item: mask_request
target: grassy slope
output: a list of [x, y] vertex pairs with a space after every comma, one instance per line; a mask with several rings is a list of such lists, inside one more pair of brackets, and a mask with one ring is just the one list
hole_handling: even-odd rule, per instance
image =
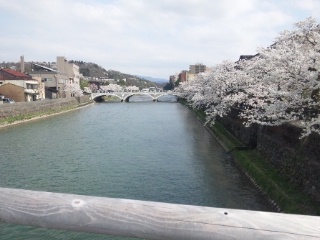
[[[301, 192], [278, 173], [276, 169], [269, 165], [265, 159], [261, 157], [256, 149], [242, 149], [237, 148], [245, 146], [223, 127], [220, 123], [216, 123], [214, 126], [207, 127], [215, 137], [231, 155], [235, 161], [248, 176], [268, 197], [274, 201], [274, 202], [282, 212], [288, 213], [312, 215], [320, 215], [320, 208], [319, 204]], [[201, 111], [193, 110], [202, 123], [205, 121], [205, 113]]]

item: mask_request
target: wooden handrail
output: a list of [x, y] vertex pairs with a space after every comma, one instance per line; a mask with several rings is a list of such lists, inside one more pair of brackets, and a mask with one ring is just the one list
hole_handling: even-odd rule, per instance
[[320, 217], [312, 216], [240, 210], [195, 206], [154, 202], [123, 199], [108, 198], [46, 192], [4, 188], [0, 188], [0, 218], [2, 222], [42, 227], [87, 232], [151, 239], [225, 239], [320, 239]]

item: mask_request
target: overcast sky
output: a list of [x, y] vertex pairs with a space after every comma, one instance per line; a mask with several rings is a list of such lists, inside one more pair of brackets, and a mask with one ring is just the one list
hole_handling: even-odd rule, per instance
[[56, 56], [64, 56], [69, 60], [79, 60], [96, 63], [106, 69], [111, 69], [135, 75], [166, 78], [182, 70], [189, 70], [189, 65], [200, 62], [208, 66], [212, 66], [225, 60], [237, 60], [242, 54], [255, 54], [257, 47], [265, 47], [271, 45], [279, 32], [288, 29], [292, 29], [294, 23], [301, 21], [311, 16], [320, 21], [320, 0], [0, 0], [0, 18], [1, 26], [0, 49], [0, 61], [11, 61], [18, 62], [22, 54], [26, 61], [56, 61]]

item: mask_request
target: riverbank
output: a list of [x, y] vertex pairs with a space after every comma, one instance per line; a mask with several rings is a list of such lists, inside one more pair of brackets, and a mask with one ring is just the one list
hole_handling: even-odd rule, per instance
[[60, 114], [79, 109], [87, 106], [92, 104], [93, 102], [87, 95], [82, 97], [78, 98], [53, 99], [36, 102], [27, 102], [11, 104], [5, 104], [0, 106], [0, 128], [6, 127], [27, 122]]
[[[211, 133], [234, 161], [240, 168], [250, 179], [265, 195], [272, 203], [279, 212], [313, 215], [320, 215], [320, 208], [318, 203], [310, 198], [304, 193], [299, 190], [293, 183], [284, 178], [280, 172], [275, 168], [264, 158], [261, 155], [256, 148], [250, 148], [233, 136], [222, 124], [218, 122], [213, 127], [205, 126], [207, 130]], [[74, 110], [90, 105], [93, 101], [82, 99], [82, 101], [75, 99], [65, 99], [47, 100], [39, 102], [25, 103], [18, 103], [11, 106], [7, 105], [0, 106], [0, 110], [7, 110], [5, 111], [0, 111], [0, 127], [4, 127], [55, 115]], [[205, 113], [202, 111], [193, 111], [201, 122], [205, 123]], [[3, 118], [5, 112], [10, 114]]]
[[[206, 128], [225, 150], [230, 156], [241, 170], [266, 197], [274, 206], [279, 212], [310, 215], [320, 215], [320, 208], [319, 204], [309, 196], [302, 192], [292, 183], [282, 176], [280, 172], [275, 168], [263, 157], [261, 155], [256, 148], [247, 146], [228, 131], [221, 122], [216, 122], [216, 124], [212, 126], [205, 126]], [[203, 111], [191, 109], [186, 103], [180, 100], [181, 103], [192, 110], [203, 124], [205, 123], [205, 114]]]

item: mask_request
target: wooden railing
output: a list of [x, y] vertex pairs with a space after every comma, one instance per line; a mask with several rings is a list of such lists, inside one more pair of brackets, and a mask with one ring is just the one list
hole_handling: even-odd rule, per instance
[[320, 239], [320, 217], [288, 214], [205, 207], [164, 203], [88, 196], [14, 189], [0, 188], [0, 221], [10, 223], [34, 226], [114, 235], [152, 239], [241, 239]]

